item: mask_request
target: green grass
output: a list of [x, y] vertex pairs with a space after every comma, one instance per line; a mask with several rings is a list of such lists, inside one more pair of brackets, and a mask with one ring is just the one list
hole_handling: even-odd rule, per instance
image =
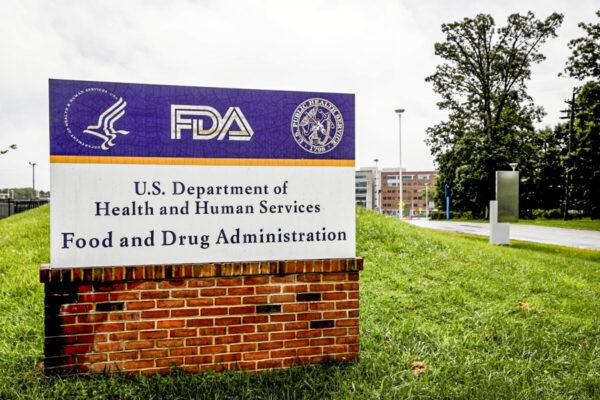
[[[233, 373], [142, 377], [46, 377], [41, 374], [40, 364], [43, 352], [43, 287], [38, 281], [38, 265], [48, 261], [48, 208], [44, 207], [0, 221], [0, 398], [125, 398], [158, 399], [168, 398], [337, 399], [345, 398], [548, 399], [600, 398], [600, 252], [579, 250], [527, 243], [517, 243], [509, 248], [490, 246], [486, 239], [421, 229], [360, 209], [357, 216], [358, 254], [365, 258], [365, 269], [361, 275], [361, 359], [353, 364], [324, 365], [258, 374]], [[416, 361], [425, 362], [428, 372], [415, 377], [411, 372], [411, 364]]]

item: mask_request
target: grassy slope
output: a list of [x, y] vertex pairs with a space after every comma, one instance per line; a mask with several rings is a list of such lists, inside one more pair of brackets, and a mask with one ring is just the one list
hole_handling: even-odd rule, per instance
[[[37, 278], [38, 264], [48, 261], [48, 211], [46, 207], [0, 221], [0, 397], [53, 398], [104, 398], [109, 397], [164, 398], [393, 398], [587, 398], [600, 398], [600, 253], [532, 244], [519, 243], [509, 248], [491, 246], [483, 239], [419, 229], [363, 210], [358, 211], [358, 254], [365, 258], [365, 269], [361, 276], [361, 359], [354, 364], [318, 366], [264, 374], [213, 374], [142, 378], [48, 378], [40, 375], [39, 364], [43, 349], [43, 288]], [[410, 366], [413, 361], [424, 361], [430, 371], [418, 377], [411, 375]], [[519, 302], [530, 303], [529, 311], [520, 307]]]

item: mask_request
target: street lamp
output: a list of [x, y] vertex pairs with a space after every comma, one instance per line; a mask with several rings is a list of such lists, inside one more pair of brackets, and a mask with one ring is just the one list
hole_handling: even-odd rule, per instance
[[32, 181], [33, 195], [34, 200], [36, 196], [35, 187], [35, 168], [37, 165], [37, 163], [29, 161], [29, 164], [32, 168]]
[[378, 174], [379, 176], [378, 167], [378, 163], [379, 159], [374, 159], [375, 165], [375, 174], [374, 178], [375, 182], [375, 202], [376, 200], [375, 209], [376, 212], [380, 212], [380, 202], [379, 193]]
[[402, 114], [406, 109], [396, 109], [395, 111], [399, 118], [399, 200], [400, 198], [399, 205], [399, 218], [403, 218], [403, 189], [402, 168], [402, 157], [401, 134], [401, 120]]

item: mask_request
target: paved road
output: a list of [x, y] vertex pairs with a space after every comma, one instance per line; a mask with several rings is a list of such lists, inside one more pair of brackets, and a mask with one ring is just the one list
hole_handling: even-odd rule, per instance
[[[581, 230], [539, 226], [515, 224], [510, 224], [510, 239], [565, 246], [600, 250], [600, 231]], [[480, 235], [489, 236], [489, 224], [485, 223], [441, 221], [431, 221], [419, 219], [415, 219], [405, 221], [414, 225], [427, 228]]]

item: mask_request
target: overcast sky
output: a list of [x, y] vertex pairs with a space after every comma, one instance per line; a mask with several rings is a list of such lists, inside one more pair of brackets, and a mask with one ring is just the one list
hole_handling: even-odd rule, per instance
[[38, 162], [37, 188], [49, 189], [48, 140], [48, 78], [52, 78], [244, 88], [345, 92], [356, 93], [357, 143], [357, 167], [373, 165], [373, 159], [379, 158], [381, 167], [398, 166], [398, 122], [393, 110], [399, 107], [407, 109], [403, 118], [403, 163], [409, 169], [433, 169], [433, 160], [424, 142], [426, 129], [445, 117], [436, 108], [437, 97], [425, 79], [440, 61], [433, 53], [434, 43], [443, 39], [439, 25], [479, 13], [490, 13], [501, 26], [510, 13], [532, 10], [540, 19], [557, 10], [566, 16], [558, 37], [542, 47], [548, 59], [534, 68], [529, 87], [536, 103], [543, 106], [548, 114], [541, 125], [555, 124], [575, 81], [557, 76], [569, 54], [566, 42], [581, 35], [577, 22], [595, 20], [594, 11], [600, 8], [600, 1], [582, 0], [572, 1], [481, 1], [467, 0], [441, 1], [308, 1], [124, 1], [13, 1], [1, 0], [0, 5], [0, 149], [15, 143], [19, 149], [0, 157], [0, 188], [31, 186], [30, 160]]

